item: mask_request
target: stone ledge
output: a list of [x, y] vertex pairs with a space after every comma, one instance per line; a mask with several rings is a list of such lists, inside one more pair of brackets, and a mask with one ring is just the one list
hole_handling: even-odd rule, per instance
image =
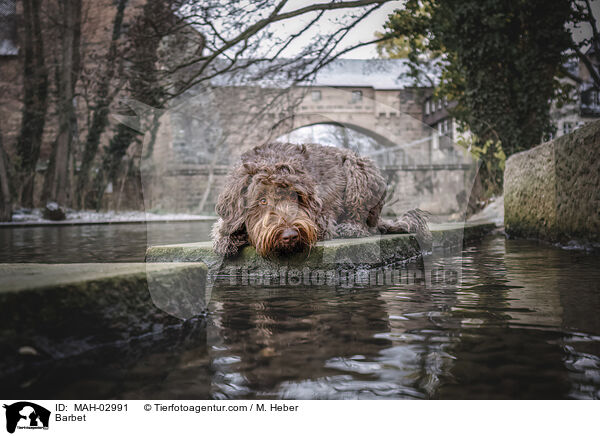
[[[0, 264], [0, 305], [2, 312], [0, 319], [0, 353], [3, 357], [0, 367], [0, 371], [18, 363], [20, 358], [18, 351], [20, 347], [33, 347], [42, 357], [59, 358], [80, 353], [100, 345], [126, 340], [144, 334], [160, 331], [167, 326], [182, 322], [160, 310], [150, 293], [148, 287], [156, 289], [187, 289], [198, 294], [198, 304], [204, 304], [204, 290], [207, 274], [207, 266], [201, 263], [155, 264], [133, 263], [112, 263], [108, 264]], [[194, 307], [196, 313], [202, 312]]]
[[[253, 247], [247, 246], [234, 258], [224, 259], [214, 252], [210, 241], [204, 242], [156, 246], [148, 248], [146, 255], [146, 262], [204, 262], [210, 267], [218, 267], [223, 263], [229, 266], [245, 266], [248, 270], [263, 269], [277, 269], [283, 266], [299, 266], [311, 268], [319, 268], [325, 265], [335, 265], [341, 268], [366, 267], [377, 267], [413, 258], [421, 254], [421, 248], [414, 234], [392, 234], [353, 239], [341, 239], [319, 242], [308, 255], [303, 253], [272, 261], [259, 257]], [[496, 228], [495, 224], [487, 222], [463, 224], [444, 224], [432, 225], [433, 250], [445, 249], [458, 246], [465, 240], [478, 239]]]

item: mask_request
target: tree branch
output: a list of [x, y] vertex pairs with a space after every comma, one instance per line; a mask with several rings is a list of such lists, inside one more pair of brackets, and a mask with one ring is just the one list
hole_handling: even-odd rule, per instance
[[209, 64], [221, 54], [233, 47], [242, 41], [246, 40], [255, 35], [261, 30], [273, 23], [305, 14], [309, 12], [352, 8], [377, 4], [382, 5], [390, 0], [361, 0], [331, 3], [320, 3], [311, 5], [278, 15], [278, 13], [288, 1], [286, 0], [279, 3], [271, 14], [267, 17], [258, 21], [254, 24], [250, 26], [236, 37], [232, 39], [207, 57], [200, 57], [179, 65], [167, 72], [170, 74], [174, 73], [180, 69], [202, 62], [202, 64], [196, 76], [200, 75], [205, 71]]
[[594, 82], [596, 87], [600, 89], [600, 76], [598, 72], [595, 68], [590, 59], [583, 53], [577, 48], [575, 48], [575, 51], [578, 57], [584, 64], [590, 73]]

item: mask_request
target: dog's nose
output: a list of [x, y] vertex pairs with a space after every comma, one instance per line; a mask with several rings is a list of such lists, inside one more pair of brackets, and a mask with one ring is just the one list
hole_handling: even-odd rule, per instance
[[297, 230], [293, 228], [287, 228], [282, 232], [281, 236], [281, 240], [284, 244], [289, 245], [295, 244], [298, 240], [299, 238], [299, 234]]

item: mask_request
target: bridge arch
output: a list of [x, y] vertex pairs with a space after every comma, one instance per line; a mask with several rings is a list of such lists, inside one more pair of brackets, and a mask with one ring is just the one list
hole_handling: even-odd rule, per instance
[[318, 121], [296, 126], [288, 132], [282, 136], [288, 135], [301, 129], [318, 126], [330, 126], [342, 129], [349, 129], [373, 140], [378, 145], [381, 147], [393, 147], [397, 145], [397, 143], [387, 137], [368, 128], [355, 124], [345, 122], [329, 120], [330, 121]]
[[409, 144], [405, 141], [398, 142], [385, 135], [386, 131], [381, 133], [355, 123], [328, 119], [314, 120], [304, 123], [295, 121], [293, 127], [286, 129], [283, 134], [276, 137], [277, 141], [297, 143], [307, 143], [311, 142], [345, 148], [353, 151], [362, 156], [371, 157], [379, 167], [383, 167], [413, 164], [413, 155], [402, 147]]

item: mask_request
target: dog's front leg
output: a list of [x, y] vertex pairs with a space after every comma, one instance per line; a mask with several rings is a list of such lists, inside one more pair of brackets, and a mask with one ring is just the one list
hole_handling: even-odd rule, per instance
[[341, 238], [354, 238], [370, 236], [371, 234], [368, 227], [365, 224], [353, 222], [340, 222], [335, 227], [335, 231], [336, 237]]
[[213, 248], [217, 254], [226, 257], [230, 257], [238, 253], [239, 249], [248, 243], [247, 234], [243, 231], [238, 232], [231, 234], [223, 233], [223, 219], [219, 219], [214, 225], [212, 230]]
[[418, 208], [416, 209], [407, 211], [404, 215], [394, 220], [387, 220], [379, 218], [378, 228], [381, 233], [415, 233], [420, 240], [427, 244], [431, 244], [432, 240], [432, 235], [428, 224], [431, 214]]

